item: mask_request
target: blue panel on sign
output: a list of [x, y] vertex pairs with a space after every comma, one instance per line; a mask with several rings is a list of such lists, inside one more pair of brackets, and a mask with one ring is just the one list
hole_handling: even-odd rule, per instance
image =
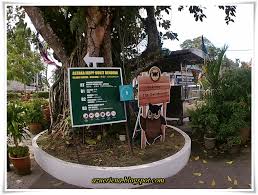
[[134, 100], [133, 86], [131, 85], [120, 85], [119, 87], [120, 97], [120, 101], [127, 101]]

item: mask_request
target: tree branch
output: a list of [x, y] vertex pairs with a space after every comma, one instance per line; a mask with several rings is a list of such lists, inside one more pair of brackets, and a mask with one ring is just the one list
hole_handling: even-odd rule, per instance
[[48, 44], [54, 51], [63, 64], [68, 64], [68, 59], [69, 59], [66, 54], [64, 47], [61, 41], [58, 37], [54, 32], [50, 25], [47, 23], [46, 23], [44, 19], [41, 11], [38, 7], [30, 6], [23, 6], [23, 7], [30, 18], [34, 26], [38, 32], [42, 35], [44, 39]]

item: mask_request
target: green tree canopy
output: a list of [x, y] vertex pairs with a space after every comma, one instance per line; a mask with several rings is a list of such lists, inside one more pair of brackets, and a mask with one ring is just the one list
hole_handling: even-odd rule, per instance
[[[210, 59], [217, 59], [221, 50], [221, 49], [216, 47], [210, 40], [205, 37], [203, 38], [204, 42], [204, 43], [207, 49], [208, 54]], [[196, 48], [202, 50], [202, 37], [200, 36], [192, 39], [188, 39], [183, 42], [180, 46], [183, 49]], [[229, 59], [225, 54], [223, 60], [222, 64], [222, 68], [234, 68], [238, 67], [238, 63], [233, 61], [234, 60]]]
[[25, 84], [30, 84], [37, 73], [44, 69], [44, 67], [40, 59], [40, 54], [32, 50], [32, 44], [35, 43], [35, 35], [27, 26], [24, 20], [25, 15], [23, 11], [12, 7], [8, 7], [8, 13], [7, 11], [8, 16], [7, 31], [7, 80], [16, 80], [24, 83]]

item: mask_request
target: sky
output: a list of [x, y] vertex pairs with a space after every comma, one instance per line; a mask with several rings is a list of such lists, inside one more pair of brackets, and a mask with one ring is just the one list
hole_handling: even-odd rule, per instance
[[180, 45], [184, 40], [188, 39], [192, 39], [202, 35], [209, 39], [215, 46], [221, 48], [224, 44], [228, 44], [229, 47], [226, 53], [227, 57], [233, 60], [237, 58], [241, 61], [245, 61], [249, 62], [253, 55], [253, 45], [254, 25], [254, 21], [253, 4], [239, 4], [237, 6], [235, 22], [228, 25], [224, 22], [225, 15], [223, 11], [216, 6], [207, 6], [204, 12], [208, 18], [204, 18], [203, 22], [198, 21], [198, 22], [195, 21], [193, 15], [190, 14], [188, 10], [184, 9], [186, 10], [180, 12], [174, 9], [171, 16], [163, 16], [171, 20], [171, 30], [176, 33], [178, 33], [178, 37], [179, 41], [176, 40], [172, 41], [165, 41], [163, 46], [171, 50], [176, 50], [180, 49]]
[[[197, 37], [202, 35], [209, 39], [215, 46], [221, 48], [226, 43], [229, 47], [226, 53], [227, 57], [235, 61], [235, 59], [240, 59], [240, 61], [244, 61], [248, 62], [252, 59], [254, 50], [253, 51], [254, 43], [254, 13], [253, 4], [238, 4], [236, 11], [236, 17], [234, 18], [235, 22], [228, 25], [224, 21], [225, 16], [224, 12], [215, 5], [205, 6], [204, 12], [207, 17], [208, 18], [204, 18], [203, 22], [198, 21], [198, 22], [195, 21], [193, 15], [189, 13], [187, 8], [180, 12], [176, 10], [178, 6], [172, 6], [172, 12], [168, 16], [164, 11], [163, 18], [171, 20], [171, 26], [170, 30], [178, 34], [179, 41], [175, 40], [164, 40], [163, 45], [164, 48], [167, 48], [172, 51], [181, 49], [180, 46], [186, 39], [193, 39]], [[35, 31], [35, 29], [28, 16], [27, 16], [25, 20], [28, 24], [29, 27]], [[54, 66], [49, 66], [48, 71], [48, 75], [51, 77]]]

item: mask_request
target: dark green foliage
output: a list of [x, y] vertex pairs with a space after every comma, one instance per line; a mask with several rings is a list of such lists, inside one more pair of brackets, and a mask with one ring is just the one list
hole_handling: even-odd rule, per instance
[[32, 96], [34, 98], [41, 98], [48, 99], [49, 97], [49, 92], [48, 91], [45, 91], [41, 92], [33, 93]]
[[207, 104], [203, 105], [197, 106], [196, 110], [191, 110], [190, 109], [189, 114], [191, 118], [191, 127], [193, 128], [194, 132], [200, 134], [201, 138], [204, 134], [213, 134], [217, 132], [219, 121], [217, 114], [216, 108], [211, 105], [213, 104]]
[[229, 24], [229, 22], [233, 22], [235, 21], [231, 18], [234, 17], [235, 17], [236, 7], [237, 6], [219, 6], [219, 9], [225, 10], [224, 11], [226, 15], [225, 18], [226, 24]]
[[221, 81], [221, 90], [225, 100], [230, 101], [234, 100], [241, 101], [241, 100], [247, 103], [251, 101], [251, 95], [250, 97], [251, 91], [251, 71], [250, 69], [240, 68], [241, 69], [230, 70], [226, 71], [223, 75], [223, 77]]
[[[206, 17], [207, 16], [203, 13], [203, 9], [207, 9], [205, 7], [199, 6], [179, 6], [178, 9], [178, 11], [180, 11], [184, 10], [184, 7], [189, 7], [189, 12], [194, 15], [195, 21], [201, 20], [200, 21], [202, 22], [204, 17], [205, 19]], [[228, 23], [233, 22], [235, 21], [231, 18], [235, 17], [236, 7], [237, 6], [218, 6], [218, 8], [224, 10], [226, 16], [225, 17], [226, 24], [230, 24]]]
[[[41, 6], [39, 7], [43, 14], [44, 19], [48, 22], [55, 33], [59, 38], [62, 42], [65, 48], [65, 50], [68, 56], [71, 54], [76, 46], [76, 35], [75, 33], [71, 33], [70, 23], [71, 23], [73, 17], [72, 16], [77, 12], [79, 8], [74, 6], [65, 7], [65, 6]], [[77, 17], [76, 14], [75, 17]], [[82, 26], [84, 25], [83, 23]]]
[[29, 155], [29, 147], [27, 146], [25, 146], [11, 147], [9, 145], [8, 150], [8, 151], [11, 157], [18, 158], [25, 157]]
[[222, 75], [222, 79], [217, 86], [217, 90], [212, 93], [205, 98], [205, 103], [201, 106], [197, 107], [196, 111], [190, 111], [190, 115], [192, 120], [191, 124], [195, 130], [196, 133], [203, 134], [207, 132], [210, 127], [215, 132], [217, 140], [219, 144], [228, 144], [229, 147], [231, 147], [233, 143], [239, 143], [240, 128], [251, 127], [251, 69], [238, 68], [231, 70], [227, 71]]
[[230, 136], [232, 137], [228, 137], [227, 141], [227, 145], [230, 149], [233, 145], [240, 145], [241, 144], [241, 140], [240, 136]]
[[12, 92], [8, 92], [7, 95], [7, 101], [13, 100], [17, 100], [21, 98], [21, 93]]

